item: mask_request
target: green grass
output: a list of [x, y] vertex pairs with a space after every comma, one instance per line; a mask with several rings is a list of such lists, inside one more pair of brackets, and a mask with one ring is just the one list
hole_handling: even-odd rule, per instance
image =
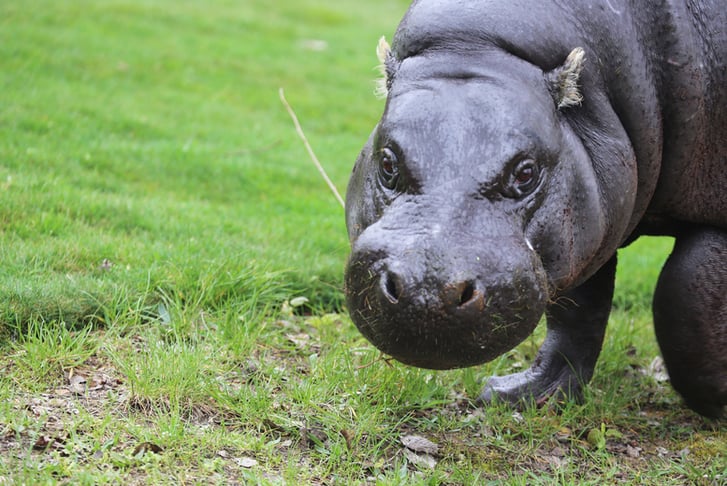
[[[378, 102], [371, 96], [376, 35], [391, 28], [404, 6], [379, 6], [384, 22], [354, 2], [335, 8], [320, 2], [301, 2], [274, 8], [263, 2], [216, 2], [210, 8], [198, 2], [30, 2], [22, 4], [5, 3], [0, 9], [0, 240], [2, 308], [4, 320], [23, 321], [34, 315], [75, 320], [86, 318], [120, 288], [137, 294], [147, 288], [193, 286], [199, 272], [225, 259], [238, 267], [254, 261], [285, 274], [280, 280], [324, 305], [340, 305], [340, 280], [347, 244], [341, 211], [311, 165], [277, 96], [278, 87], [284, 87], [335, 182], [342, 190], [362, 138], [374, 123]], [[308, 40], [324, 40], [329, 47], [322, 53], [305, 47]], [[112, 262], [110, 271], [99, 270], [104, 260]]]
[[[662, 239], [643, 239], [621, 254], [614, 309], [601, 358], [585, 401], [516, 412], [501, 404], [479, 409], [471, 406], [488, 374], [513, 372], [530, 363], [544, 335], [542, 327], [521, 346], [484, 367], [446, 372], [419, 370], [384, 361], [354, 328], [342, 309], [341, 276], [348, 249], [342, 212], [311, 164], [276, 93], [282, 86], [337, 187], [344, 189], [352, 163], [383, 107], [373, 96], [376, 41], [382, 33], [390, 36], [408, 3], [303, 0], [180, 2], [137, 0], [55, 2], [33, 0], [0, 4], [0, 410], [0, 484], [167, 484], [171, 483], [330, 484], [615, 484], [718, 484], [727, 478], [727, 435], [722, 423], [706, 421], [687, 410], [670, 387], [644, 372], [658, 353], [649, 312], [653, 284], [672, 242]], [[434, 469], [422, 464], [400, 444], [406, 435], [421, 435], [440, 445]], [[302, 308], [291, 305], [300, 295], [309, 299]]]

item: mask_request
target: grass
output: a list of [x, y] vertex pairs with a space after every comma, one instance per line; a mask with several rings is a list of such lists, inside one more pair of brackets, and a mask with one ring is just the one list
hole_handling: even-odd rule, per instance
[[[309, 161], [277, 96], [278, 86], [285, 87], [316, 147], [320, 150], [337, 185], [343, 188], [362, 135], [375, 123], [371, 97], [374, 33], [353, 29], [366, 10], [351, 3], [346, 9], [333, 9], [315, 1], [272, 9], [262, 2], [216, 2], [213, 9], [194, 2], [94, 2], [52, 3], [40, 1], [2, 7], [0, 97], [0, 214], [3, 266], [1, 276], [4, 320], [24, 321], [35, 314], [76, 321], [87, 317], [120, 288], [138, 294], [147, 288], [194, 286], [199, 269], [220, 264], [221, 256], [239, 266], [252, 260], [286, 274], [280, 280], [324, 305], [340, 305], [339, 281], [347, 246], [341, 213]], [[306, 41], [322, 38], [330, 47], [321, 53], [307, 48]], [[105, 260], [111, 263], [110, 271], [99, 270]], [[373, 19], [362, 28], [374, 29]], [[352, 92], [360, 96], [352, 105]]]
[[[342, 310], [341, 276], [348, 248], [341, 210], [311, 165], [276, 94], [282, 85], [337, 187], [343, 189], [353, 161], [383, 105], [372, 97], [376, 39], [393, 31], [408, 2], [247, 1], [175, 2], [136, 0], [56, 2], [35, 0], [0, 5], [0, 391], [0, 484], [182, 483], [321, 484], [612, 484], [718, 484], [727, 478], [727, 435], [722, 423], [704, 420], [685, 409], [672, 389], [646, 371], [657, 354], [648, 304], [655, 279], [671, 242], [647, 238], [622, 253], [614, 309], [601, 359], [584, 402], [515, 411], [501, 404], [476, 409], [471, 403], [489, 374], [513, 372], [531, 361], [543, 336], [542, 328], [518, 348], [484, 367], [437, 373], [386, 362], [357, 332]], [[403, 446], [402, 437], [423, 436], [440, 446], [433, 459]]]

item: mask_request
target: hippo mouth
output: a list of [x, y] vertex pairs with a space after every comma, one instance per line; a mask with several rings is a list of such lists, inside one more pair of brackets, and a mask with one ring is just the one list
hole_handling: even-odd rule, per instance
[[472, 268], [464, 272], [443, 271], [441, 266], [432, 267], [408, 264], [381, 252], [354, 252], [348, 262], [345, 285], [347, 304], [353, 321], [363, 335], [381, 351], [406, 364], [428, 369], [446, 369], [466, 367], [488, 362], [519, 344], [534, 330], [545, 309], [546, 297], [545, 273], [539, 265], [527, 265], [527, 271], [506, 262], [506, 268], [486, 273], [486, 268]]

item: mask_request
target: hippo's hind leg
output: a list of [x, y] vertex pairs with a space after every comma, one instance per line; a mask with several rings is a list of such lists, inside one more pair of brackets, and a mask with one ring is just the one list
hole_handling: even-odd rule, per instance
[[677, 237], [675, 246], [660, 275], [653, 301], [654, 320], [657, 338], [665, 361], [672, 385], [684, 398], [687, 405], [700, 414], [711, 417], [720, 416], [727, 401], [727, 231], [713, 229], [693, 228]]
[[590, 381], [601, 348], [610, 311], [614, 288], [616, 255], [585, 283], [559, 297], [547, 310], [547, 334], [533, 365], [526, 371], [501, 377], [491, 376], [479, 398], [480, 402], [490, 402], [494, 396], [512, 402], [534, 400], [539, 404], [555, 394], [578, 399], [582, 396], [582, 387]]

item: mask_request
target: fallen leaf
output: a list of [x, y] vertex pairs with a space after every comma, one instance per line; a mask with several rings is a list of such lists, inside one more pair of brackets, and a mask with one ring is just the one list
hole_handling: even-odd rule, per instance
[[163, 448], [157, 445], [150, 442], [145, 442], [136, 446], [134, 450], [132, 455], [135, 457], [142, 457], [148, 452], [156, 453], [158, 454], [163, 452]]
[[75, 374], [69, 377], [69, 384], [68, 388], [72, 393], [77, 394], [84, 394], [86, 391], [86, 384], [87, 380], [85, 376], [77, 374]]
[[304, 350], [308, 345], [311, 339], [309, 335], [304, 333], [300, 333], [296, 334], [286, 334], [286, 338], [299, 348]]
[[664, 361], [660, 356], [656, 356], [652, 361], [650, 365], [644, 370], [644, 374], [653, 378], [657, 382], [661, 383], [669, 380], [669, 378]]
[[296, 308], [304, 305], [308, 303], [309, 299], [305, 297], [297, 297], [290, 300], [290, 306], [294, 308]]
[[350, 452], [352, 450], [353, 446], [353, 442], [354, 434], [350, 431], [346, 429], [342, 429], [340, 432], [341, 434], [344, 438], [346, 442], [347, 448]]
[[158, 305], [157, 311], [159, 319], [161, 323], [167, 325], [171, 324], [171, 316], [165, 305], [163, 303]]
[[96, 374], [86, 383], [88, 391], [95, 391], [103, 389], [106, 384], [109, 383], [108, 376], [101, 374], [102, 375]]
[[64, 408], [68, 405], [68, 401], [64, 399], [58, 398], [48, 398], [46, 395], [46, 403], [49, 407], [56, 408]]
[[33, 449], [38, 450], [44, 450], [48, 448], [49, 446], [53, 441], [53, 440], [50, 436], [42, 435], [41, 434], [36, 441], [33, 446]]
[[639, 447], [633, 447], [627, 444], [626, 449], [626, 453], [629, 457], [634, 458], [638, 458], [642, 449]]
[[551, 456], [562, 458], [566, 456], [567, 454], [565, 450], [560, 447], [555, 447], [550, 453]]
[[254, 459], [247, 457], [244, 457], [240, 458], [236, 458], [235, 461], [239, 466], [244, 468], [249, 469], [258, 465], [258, 461]]
[[546, 455], [544, 458], [547, 463], [552, 467], [556, 469], [562, 468], [564, 466], [569, 462], [567, 458], [562, 456], [550, 455]]
[[33, 449], [38, 450], [44, 451], [51, 447], [60, 447], [64, 445], [66, 441], [66, 437], [58, 437], [60, 436], [53, 437], [46, 435], [40, 435], [36, 441], [33, 446]]
[[427, 454], [420, 455], [413, 451], [405, 447], [404, 453], [408, 461], [414, 465], [427, 467], [431, 469], [435, 468], [437, 461], [435, 458]]
[[556, 431], [556, 439], [560, 442], [566, 442], [571, 438], [572, 434], [572, 432], [570, 428], [566, 427], [562, 427], [557, 433]]
[[415, 452], [427, 454], [434, 456], [438, 454], [438, 445], [423, 437], [411, 435], [400, 438], [402, 443], [407, 449]]
[[87, 379], [86, 375], [83, 373], [79, 373], [72, 369], [69, 373], [67, 378], [69, 383], [70, 384], [85, 383]]

